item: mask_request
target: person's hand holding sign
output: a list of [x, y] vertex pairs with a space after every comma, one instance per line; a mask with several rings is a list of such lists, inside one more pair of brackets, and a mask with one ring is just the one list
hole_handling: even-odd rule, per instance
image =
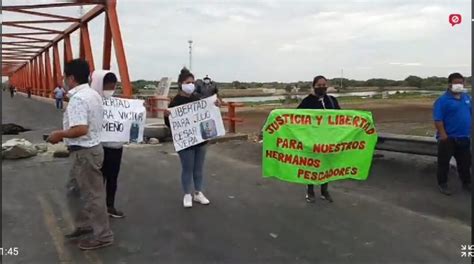
[[172, 113], [167, 109], [165, 109], [164, 112], [164, 116], [167, 117]]
[[218, 97], [216, 101], [215, 100], [215, 104], [218, 108], [219, 107], [223, 106], [225, 102], [220, 98]]

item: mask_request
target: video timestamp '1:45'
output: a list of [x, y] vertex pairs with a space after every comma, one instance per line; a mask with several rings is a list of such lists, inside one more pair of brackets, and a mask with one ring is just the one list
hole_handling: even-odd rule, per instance
[[19, 248], [17, 247], [7, 247], [9, 248], [0, 247], [0, 255], [3, 256], [15, 256], [19, 255]]

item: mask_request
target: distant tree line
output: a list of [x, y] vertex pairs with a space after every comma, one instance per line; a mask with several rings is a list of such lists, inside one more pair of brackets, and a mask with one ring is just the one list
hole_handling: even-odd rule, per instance
[[[436, 77], [436, 76], [424, 78], [412, 75], [402, 80], [393, 80], [381, 78], [374, 78], [366, 80], [366, 81], [342, 78], [342, 90], [350, 88], [365, 87], [375, 87], [379, 88], [390, 87], [416, 87], [420, 89], [446, 89], [447, 85], [447, 77]], [[237, 89], [260, 88], [267, 88], [284, 89], [290, 92], [293, 87], [297, 87], [302, 91], [310, 90], [312, 82], [310, 81], [303, 81], [286, 83], [282, 82], [248, 82], [234, 81], [232, 82], [217, 82], [219, 89]], [[134, 93], [137, 93], [148, 85], [153, 85], [158, 86], [159, 81], [152, 81], [140, 79], [132, 82]], [[331, 86], [341, 89], [341, 78], [334, 78], [329, 79]], [[472, 77], [466, 77], [466, 86], [471, 86]]]
[[[342, 89], [362, 87], [376, 87], [380, 88], [389, 87], [416, 87], [422, 89], [446, 89], [448, 81], [446, 77], [436, 77], [436, 76], [424, 78], [412, 75], [402, 80], [393, 80], [381, 78], [373, 78], [365, 81], [342, 78]], [[233, 88], [236, 89], [259, 88], [272, 88], [289, 90], [293, 87], [297, 87], [303, 90], [307, 90], [311, 88], [312, 83], [311, 81], [303, 82], [303, 81], [287, 83], [279, 82], [265, 82], [261, 83], [257, 82], [245, 82], [235, 81], [230, 83], [218, 83], [220, 88], [225, 89], [229, 89]], [[333, 78], [329, 79], [330, 85], [341, 89], [341, 78]], [[471, 86], [472, 77], [466, 77], [466, 86]]]

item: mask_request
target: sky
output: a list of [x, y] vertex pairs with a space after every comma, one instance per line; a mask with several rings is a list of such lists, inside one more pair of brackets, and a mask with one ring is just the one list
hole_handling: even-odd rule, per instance
[[[320, 74], [330, 78], [343, 77], [353, 79], [385, 78], [401, 80], [412, 74], [422, 77], [435, 76], [446, 76], [452, 72], [460, 72], [465, 75], [471, 76], [471, 5], [469, 0], [438, 1], [382, 0], [371, 1], [345, 0], [253, 0], [184, 1], [166, 0], [118, 0], [118, 12], [131, 79], [158, 80], [162, 77], [172, 77], [175, 81], [182, 66], [189, 64], [188, 40], [193, 39], [192, 70], [199, 79], [207, 75], [217, 81], [278, 81], [282, 82], [307, 81]], [[98, 17], [90, 26], [96, 64], [100, 64], [102, 53], [103, 18]], [[459, 12], [463, 18], [462, 23], [453, 27], [448, 21], [448, 15]], [[32, 2], [27, 0], [10, 0], [11, 4]], [[112, 70], [117, 70], [115, 60]]]

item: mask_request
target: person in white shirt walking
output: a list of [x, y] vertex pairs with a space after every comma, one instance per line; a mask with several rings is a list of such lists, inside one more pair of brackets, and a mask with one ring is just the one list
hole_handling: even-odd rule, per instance
[[66, 92], [63, 87], [61, 87], [60, 85], [53, 90], [55, 91], [53, 91], [56, 102], [56, 108], [62, 110], [63, 108], [63, 102], [64, 96], [66, 93]]
[[77, 181], [84, 204], [75, 220], [76, 229], [65, 237], [69, 239], [79, 239], [91, 234], [91, 238], [80, 241], [79, 248], [83, 250], [91, 250], [111, 245], [114, 239], [114, 235], [110, 228], [105, 199], [105, 189], [101, 169], [104, 155], [100, 140], [103, 118], [103, 108], [101, 96], [94, 90], [89, 87], [88, 82], [90, 72], [88, 63], [81, 59], [75, 59], [65, 64], [65, 86], [70, 88], [68, 95], [70, 100], [63, 117], [63, 130], [53, 131], [46, 141], [55, 144], [63, 140], [67, 145], [73, 159], [73, 165], [70, 172]]

